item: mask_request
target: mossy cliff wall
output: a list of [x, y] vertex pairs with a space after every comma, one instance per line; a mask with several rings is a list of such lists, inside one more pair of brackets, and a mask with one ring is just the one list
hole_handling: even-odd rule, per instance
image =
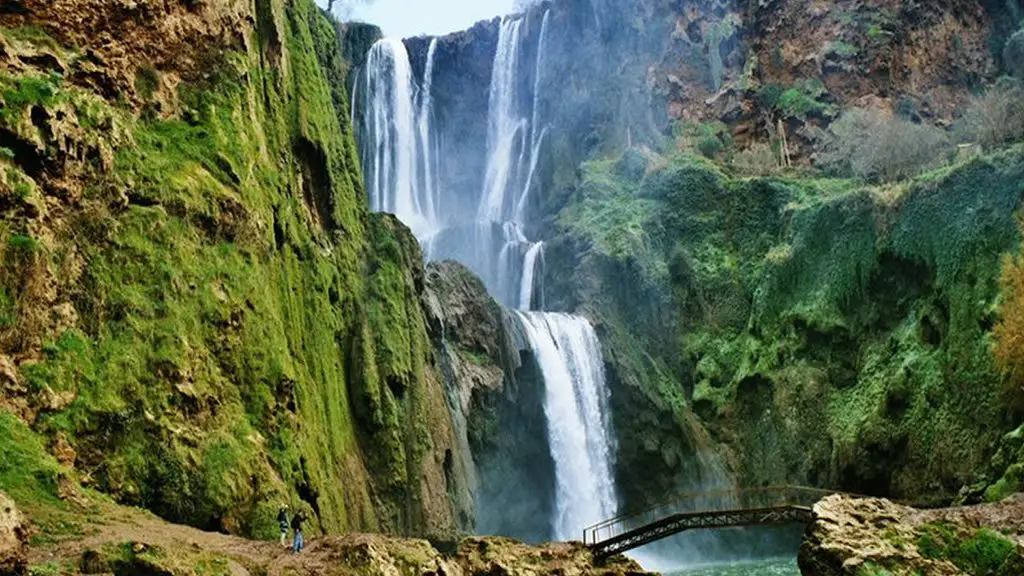
[[472, 513], [455, 509], [461, 482], [444, 464], [456, 441], [425, 317], [422, 257], [412, 235], [391, 217], [368, 214], [351, 130], [337, 27], [309, 0], [56, 1], [16, 0], [0, 8], [0, 406], [22, 418], [82, 482], [175, 521], [248, 535], [272, 536], [279, 502], [311, 511], [315, 527], [326, 531], [375, 530], [440, 537], [451, 536]]
[[719, 462], [707, 456], [722, 453], [736, 483], [749, 486], [791, 482], [914, 499], [952, 499], [961, 488], [978, 483], [981, 488], [1002, 474], [1009, 462], [989, 464], [1001, 436], [1019, 423], [1014, 394], [992, 361], [992, 329], [997, 321], [1001, 259], [1017, 245], [1024, 154], [1017, 148], [882, 189], [844, 181], [729, 178], [705, 162], [682, 156], [644, 175], [645, 157], [633, 151], [616, 160], [590, 163], [557, 225], [561, 233], [548, 252], [548, 301], [558, 307], [583, 311], [596, 322], [612, 375], [612, 401], [620, 444], [619, 478], [628, 504], [649, 500], [680, 484], [696, 486], [717, 480], [695, 474], [694, 453], [712, 473]]

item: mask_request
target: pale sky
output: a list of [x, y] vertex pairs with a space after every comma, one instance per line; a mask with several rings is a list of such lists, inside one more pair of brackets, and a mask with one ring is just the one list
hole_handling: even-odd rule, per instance
[[351, 19], [379, 25], [386, 36], [402, 38], [415, 36], [420, 34], [439, 35], [468, 28], [478, 21], [490, 19], [513, 12], [514, 0], [374, 0], [369, 4], [357, 3], [351, 15]]

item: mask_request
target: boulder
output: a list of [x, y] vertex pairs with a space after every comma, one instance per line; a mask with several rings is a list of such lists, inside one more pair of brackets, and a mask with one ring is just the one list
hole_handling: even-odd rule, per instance
[[19, 511], [14, 502], [4, 493], [0, 491], [0, 576], [26, 574], [29, 531], [27, 518]]
[[[1019, 574], [1024, 566], [1022, 534], [1024, 498], [1010, 498], [997, 504], [932, 510], [920, 510], [877, 498], [855, 498], [843, 495], [834, 495], [824, 499], [814, 506], [814, 521], [807, 531], [798, 558], [802, 573], [817, 576], [852, 576], [881, 573], [897, 576], [924, 574], [931, 576], [951, 576], [987, 572], [993, 562], [1007, 570], [999, 574]], [[985, 549], [988, 557], [980, 557], [972, 551]], [[991, 557], [997, 550], [1001, 557], [994, 561]]]

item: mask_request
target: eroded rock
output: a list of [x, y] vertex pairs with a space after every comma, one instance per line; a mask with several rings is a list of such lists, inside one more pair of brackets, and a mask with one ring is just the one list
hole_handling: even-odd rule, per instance
[[27, 518], [20, 512], [14, 502], [4, 493], [0, 491], [0, 575], [18, 574], [18, 575], [26, 573], [29, 534]]
[[[869, 498], [858, 499], [834, 494], [814, 506], [815, 519], [805, 536], [799, 555], [801, 573], [816, 576], [854, 576], [866, 573], [885, 573], [897, 576], [923, 574], [931, 576], [949, 576], [988, 572], [979, 563], [987, 562], [1010, 569], [1006, 574], [1014, 573], [1022, 558], [1021, 518], [1024, 514], [1024, 498], [1017, 497], [998, 504], [938, 510], [919, 510], [883, 499]], [[988, 558], [979, 558], [963, 551], [973, 548], [995, 550]]]

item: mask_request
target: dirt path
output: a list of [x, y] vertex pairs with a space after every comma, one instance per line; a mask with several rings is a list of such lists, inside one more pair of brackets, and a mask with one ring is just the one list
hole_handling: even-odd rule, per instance
[[[236, 576], [249, 576], [255, 572], [272, 576], [288, 573], [323, 573], [329, 566], [329, 558], [340, 544], [351, 545], [369, 537], [358, 534], [307, 539], [307, 547], [301, 554], [294, 554], [276, 542], [254, 541], [167, 522], [146, 511], [106, 503], [88, 506], [87, 514], [63, 513], [58, 516], [81, 522], [82, 536], [63, 536], [56, 542], [47, 542], [31, 545], [29, 553], [30, 566], [54, 563], [78, 566], [84, 552], [88, 550], [101, 550], [104, 546], [134, 543], [141, 549], [156, 548], [185, 556], [206, 553], [226, 557], [231, 573]], [[30, 517], [34, 517], [33, 511], [27, 511]], [[53, 511], [47, 511], [48, 516], [53, 517]]]

